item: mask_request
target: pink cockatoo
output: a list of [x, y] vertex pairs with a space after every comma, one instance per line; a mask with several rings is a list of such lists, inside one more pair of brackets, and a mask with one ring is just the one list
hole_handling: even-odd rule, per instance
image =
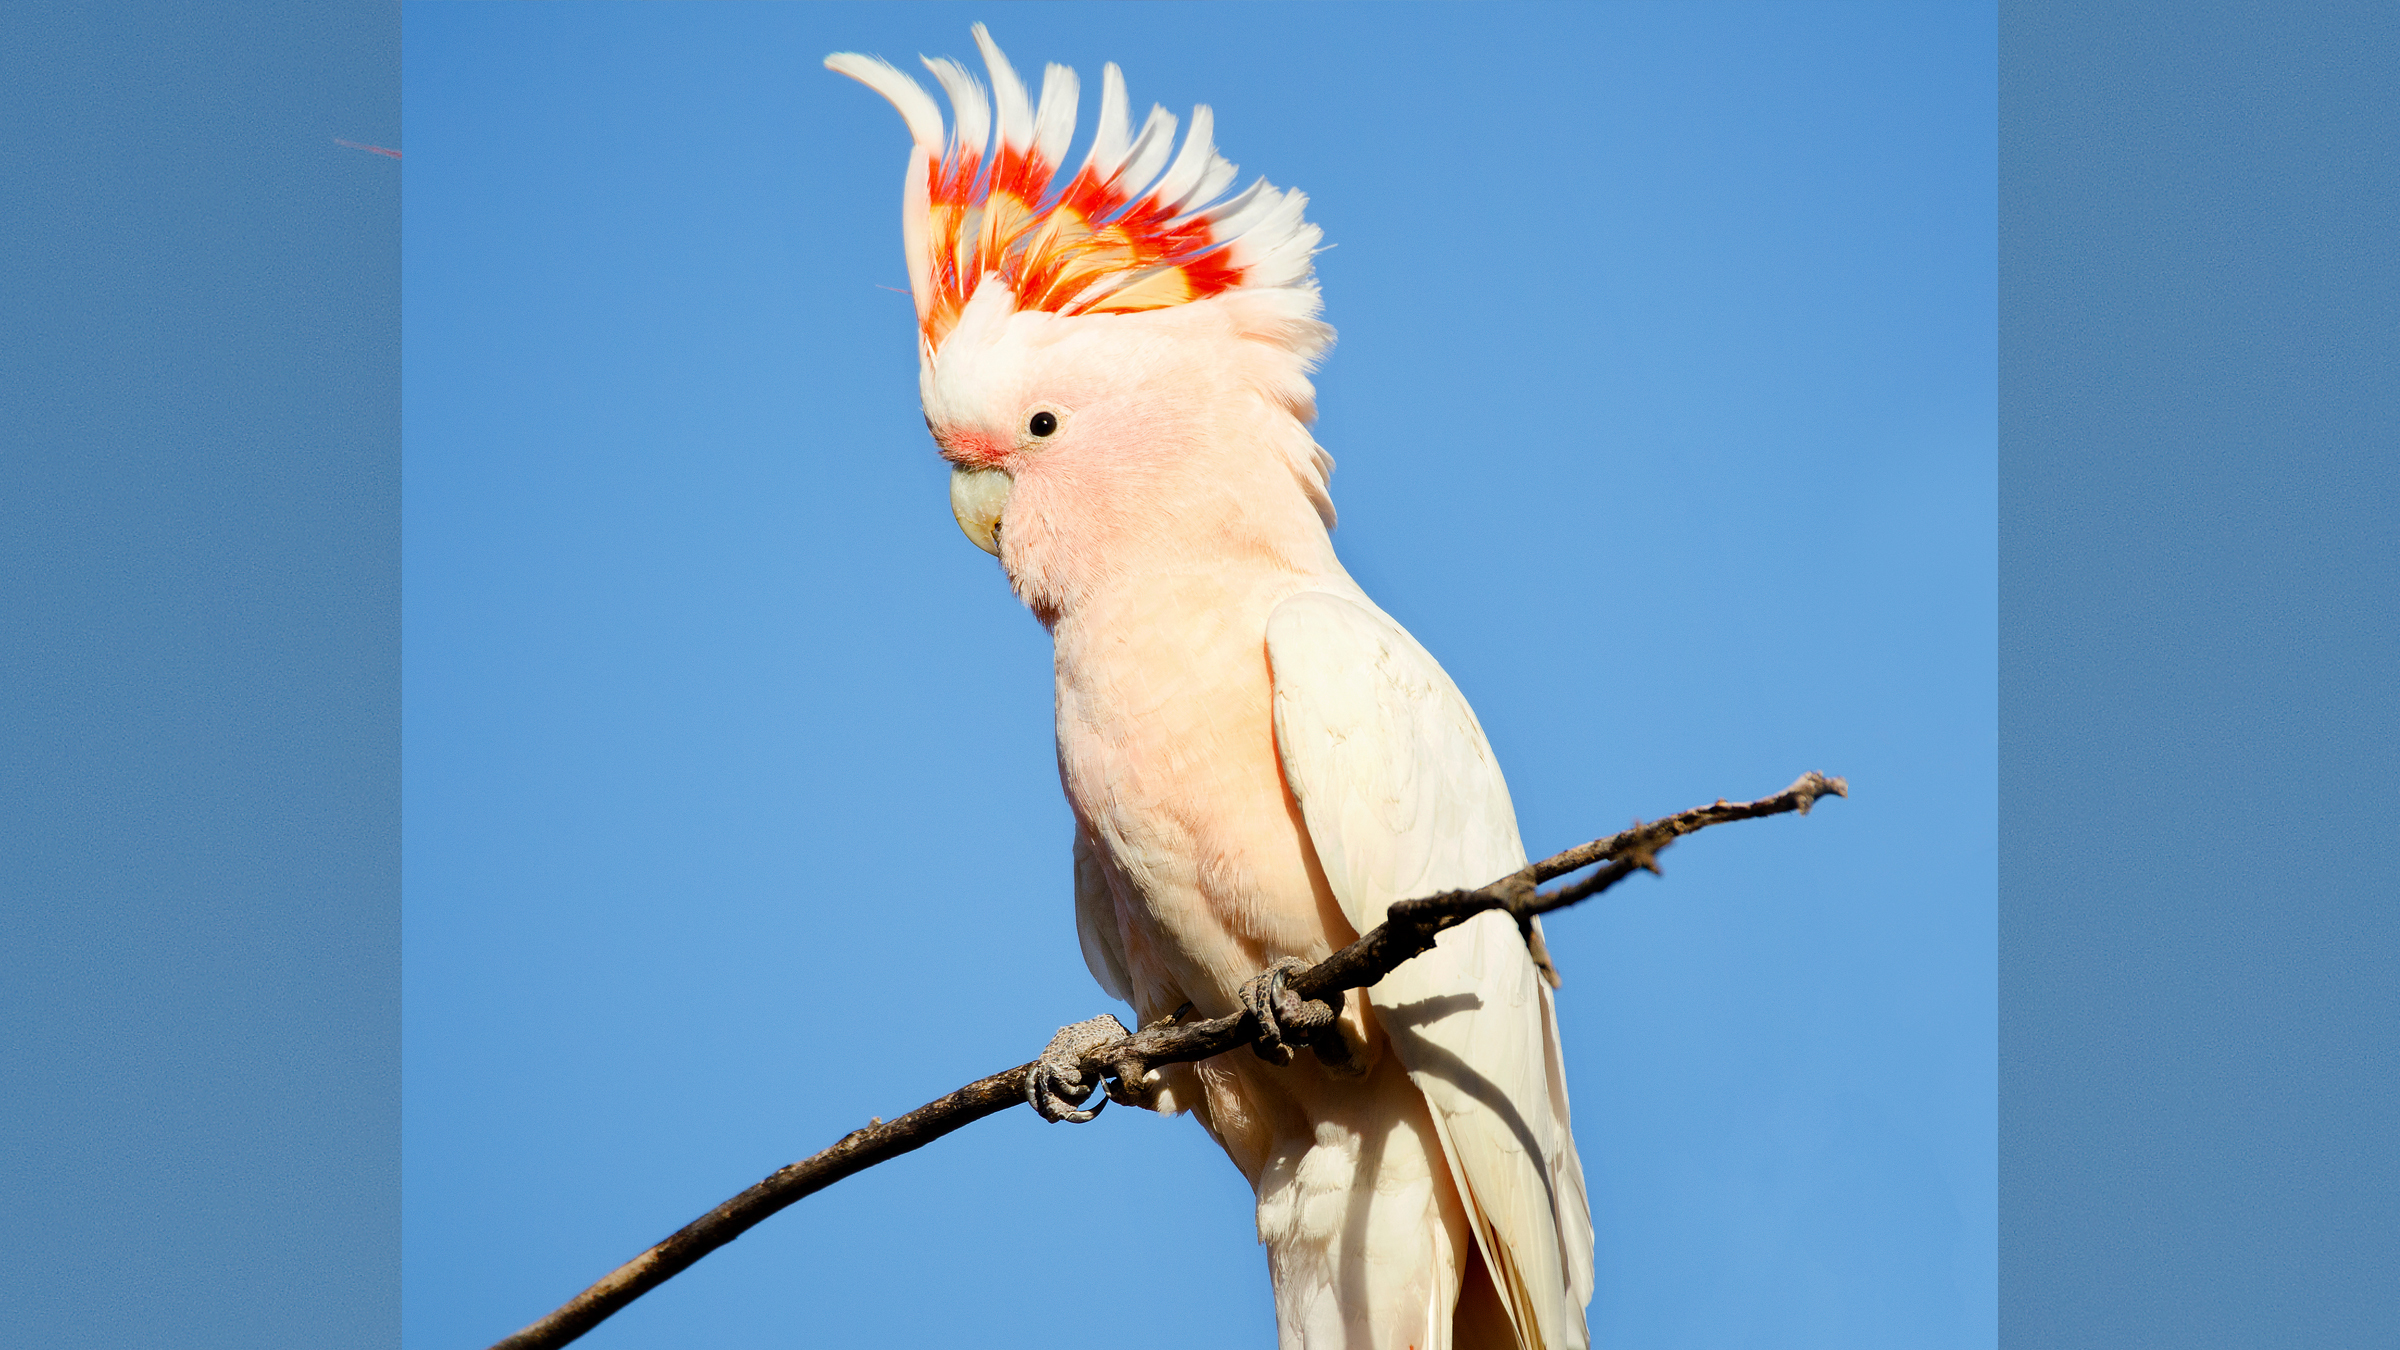
[[[1388, 904], [1510, 877], [1526, 860], [1501, 772], [1474, 715], [1441, 666], [1365, 594], [1337, 561], [1328, 485], [1334, 461], [1313, 441], [1314, 391], [1308, 378], [1332, 331], [1321, 322], [1304, 197], [1262, 181], [1220, 201], [1236, 174], [1212, 147], [1212, 112], [1196, 109], [1178, 152], [1175, 117], [1155, 107], [1137, 134], [1118, 67], [1105, 67], [1097, 133], [1072, 173], [1078, 77], [1047, 67], [1038, 105], [980, 25], [973, 30], [991, 79], [983, 85], [956, 61], [926, 59], [954, 111], [949, 131], [934, 99], [880, 59], [839, 53], [825, 63], [887, 97], [914, 137], [904, 180], [903, 245], [918, 321], [922, 411], [953, 478], [952, 504], [966, 532], [1055, 639], [1057, 758], [1076, 826], [1075, 913], [1087, 963], [1145, 1025], [1189, 1007], [1213, 1018], [1247, 1007], [1275, 1038], [1261, 1052], [1169, 1067], [1119, 1089], [1154, 1110], [1191, 1111], [1254, 1186], [1283, 1347], [1585, 1346], [1593, 1243], [1551, 992], [1516, 925], [1491, 912], [1442, 935], [1439, 945], [1349, 1001], [1329, 1027], [1323, 1005], [1298, 1005], [1278, 981], [1380, 922]], [[1316, 1008], [1298, 1057], [1280, 1040], [1284, 1021]]]

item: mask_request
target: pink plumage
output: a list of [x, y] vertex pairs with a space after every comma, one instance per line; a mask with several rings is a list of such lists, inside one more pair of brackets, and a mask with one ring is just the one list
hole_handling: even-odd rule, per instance
[[[952, 126], [923, 88], [884, 61], [843, 53], [826, 64], [875, 88], [900, 110], [913, 139], [903, 187], [903, 241], [918, 311], [921, 407], [952, 474], [952, 512], [1053, 636], [1060, 777], [1076, 819], [1074, 908], [1084, 956], [1099, 984], [1149, 1023], [1189, 1004], [1208, 1017], [1259, 1005], [1258, 973], [1285, 957], [1315, 961], [1374, 925], [1394, 900], [1501, 880], [1525, 865], [1505, 782], [1472, 711], [1438, 663], [1356, 585], [1332, 551], [1331, 458], [1314, 442], [1312, 366], [1330, 344], [1309, 260], [1319, 239], [1299, 193], [1258, 182], [1234, 198], [1208, 109], [1196, 109], [1179, 150], [1163, 109], [1132, 130], [1121, 73], [1106, 67], [1094, 146], [1072, 173], [1063, 168], [1078, 88], [1072, 71], [1049, 66], [1038, 105], [979, 25], [991, 92], [956, 62], [925, 62], [952, 102]], [[1584, 1346], [1592, 1277], [1590, 1221], [1569, 1116], [1553, 995], [1509, 920], [1486, 913], [1345, 1006], [1334, 1045], [1278, 1063], [1240, 1051], [1125, 1086], [1150, 1107], [1194, 1113], [1255, 1188], [1284, 1347]]]

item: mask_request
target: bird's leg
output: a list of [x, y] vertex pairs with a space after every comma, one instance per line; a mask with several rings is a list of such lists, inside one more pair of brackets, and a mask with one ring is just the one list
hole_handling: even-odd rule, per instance
[[1310, 963], [1286, 956], [1244, 985], [1238, 994], [1243, 1007], [1254, 1017], [1263, 1034], [1251, 1047], [1258, 1057], [1276, 1066], [1290, 1063], [1294, 1055], [1290, 1041], [1309, 1045], [1327, 1066], [1338, 1071], [1350, 1067], [1351, 1056], [1336, 1024], [1344, 1001], [1338, 992], [1332, 1001], [1304, 1000], [1286, 986], [1290, 974], [1307, 969]]
[[1084, 1123], [1094, 1119], [1106, 1105], [1107, 1095], [1093, 1102], [1089, 1110], [1078, 1109], [1102, 1085], [1103, 1074], [1085, 1071], [1082, 1061], [1091, 1050], [1126, 1038], [1130, 1033], [1114, 1015], [1103, 1015], [1061, 1028], [1037, 1060], [1026, 1080], [1026, 1100], [1046, 1121]]

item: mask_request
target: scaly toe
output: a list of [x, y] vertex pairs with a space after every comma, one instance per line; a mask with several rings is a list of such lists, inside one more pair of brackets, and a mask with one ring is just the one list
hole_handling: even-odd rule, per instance
[[[1106, 1093], [1094, 1099], [1094, 1091], [1102, 1085], [1101, 1074], [1085, 1072], [1081, 1061], [1089, 1051], [1130, 1035], [1114, 1015], [1104, 1015], [1060, 1029], [1029, 1071], [1025, 1088], [1026, 1101], [1047, 1122], [1086, 1123], [1102, 1112], [1109, 1098]], [[1093, 1102], [1089, 1109], [1078, 1109], [1086, 1100]]]
[[1263, 1034], [1250, 1047], [1259, 1058], [1278, 1067], [1291, 1063], [1294, 1052], [1287, 1039], [1287, 1031], [1305, 1043], [1311, 1035], [1333, 1019], [1323, 1003], [1300, 1000], [1285, 987], [1289, 974], [1308, 968], [1308, 962], [1285, 956], [1241, 987], [1239, 997], [1244, 1009], [1254, 1017]]

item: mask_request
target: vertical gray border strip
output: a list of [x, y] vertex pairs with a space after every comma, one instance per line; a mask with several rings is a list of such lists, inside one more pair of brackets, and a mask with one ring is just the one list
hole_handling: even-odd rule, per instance
[[2391, 71], [2400, 68], [2400, 11], [2362, 6], [2011, 4], [2002, 9], [2002, 1344], [2014, 1346], [2399, 1345], [2400, 1065], [2400, 840], [2381, 801], [2400, 757], [2396, 444], [2393, 314], [2400, 312]]
[[400, 12], [395, 4], [44, 4], [12, 6], [0, 66], [0, 170], [11, 204], [0, 216], [0, 997], [0, 1147], [9, 1199], [0, 1209], [0, 1342], [11, 1345], [366, 1346], [399, 1342], [399, 163], [333, 142], [399, 145]]

